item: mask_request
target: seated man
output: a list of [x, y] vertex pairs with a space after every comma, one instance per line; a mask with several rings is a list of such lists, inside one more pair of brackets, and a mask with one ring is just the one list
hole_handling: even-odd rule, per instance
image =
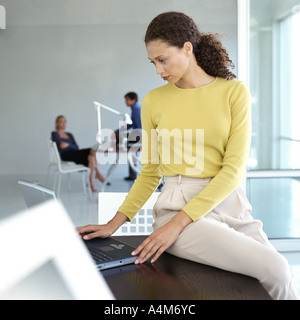
[[[116, 139], [117, 146], [121, 142], [120, 135], [124, 135], [128, 137], [128, 143], [134, 143], [141, 142], [141, 105], [138, 101], [138, 95], [134, 92], [129, 92], [124, 96], [126, 105], [131, 108], [131, 114], [132, 124], [127, 126], [124, 132], [118, 129], [114, 131], [114, 136], [113, 134], [112, 140]], [[129, 176], [123, 179], [128, 181], [132, 181], [136, 179], [137, 174], [129, 165]]]

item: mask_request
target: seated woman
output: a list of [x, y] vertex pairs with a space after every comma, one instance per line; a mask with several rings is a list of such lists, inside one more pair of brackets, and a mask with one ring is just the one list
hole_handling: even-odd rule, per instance
[[63, 115], [56, 117], [55, 127], [56, 131], [51, 132], [52, 140], [56, 142], [62, 161], [71, 161], [77, 164], [81, 164], [85, 166], [90, 168], [90, 175], [89, 179], [91, 188], [93, 192], [97, 191], [94, 185], [94, 174], [100, 182], [104, 182], [104, 178], [100, 172], [98, 167], [96, 158], [96, 154], [94, 150], [90, 148], [80, 150], [72, 134], [68, 132], [65, 132], [66, 124], [66, 119]]

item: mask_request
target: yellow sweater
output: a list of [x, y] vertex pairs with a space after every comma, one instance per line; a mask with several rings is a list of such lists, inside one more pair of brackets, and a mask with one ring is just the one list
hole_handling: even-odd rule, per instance
[[247, 161], [251, 137], [251, 119], [249, 91], [242, 82], [235, 80], [226, 80], [222, 78], [218, 78], [209, 85], [193, 89], [181, 89], [172, 84], [168, 84], [153, 90], [147, 94], [143, 101], [141, 114], [143, 133], [142, 170], [119, 210], [131, 220], [144, 204], [155, 190], [159, 183], [162, 176], [173, 176], [180, 175], [201, 178], [213, 178], [207, 186], [182, 209], [195, 221], [201, 218], [207, 214], [235, 190], [241, 181]]

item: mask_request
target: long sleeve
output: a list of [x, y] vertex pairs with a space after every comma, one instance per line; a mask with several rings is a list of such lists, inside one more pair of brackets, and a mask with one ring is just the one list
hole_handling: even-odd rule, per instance
[[[67, 133], [69, 137], [68, 139], [64, 139], [60, 137], [58, 133], [55, 131], [54, 130], [51, 134], [51, 136], [52, 140], [56, 142], [60, 154], [68, 150], [78, 150], [79, 148], [76, 142], [74, 137], [71, 133]], [[65, 142], [69, 144], [69, 146], [68, 147], [63, 149], [60, 147], [62, 142]]]
[[[141, 116], [143, 132], [142, 133], [142, 168], [140, 173], [128, 194], [124, 202], [118, 211], [124, 213], [131, 221], [135, 215], [142, 207], [158, 186], [162, 175], [159, 172], [159, 158], [157, 140], [155, 129], [156, 127], [151, 116], [150, 110], [151, 106], [148, 96], [147, 98], [146, 96], [142, 104]], [[153, 135], [151, 141], [151, 134]]]
[[[127, 127], [123, 129], [122, 130], [122, 131], [125, 130], [129, 131], [131, 129], [140, 129], [142, 128], [141, 119], [141, 106], [139, 102], [137, 102], [132, 106], [131, 115], [132, 124], [127, 124]], [[116, 129], [115, 132], [119, 132], [120, 130], [121, 129]]]
[[134, 106], [132, 108], [132, 115], [131, 113], [132, 122], [133, 122], [131, 126], [134, 129], [140, 129], [142, 128], [141, 119], [141, 107], [139, 103], [137, 101]]
[[74, 134], [69, 133], [68, 134], [70, 138], [70, 146], [71, 148], [76, 150], [80, 148], [79, 147], [73, 135]]
[[62, 140], [59, 135], [56, 131], [53, 131], [51, 134], [52, 141], [56, 142], [59, 152], [61, 152], [60, 145], [62, 141]]
[[251, 122], [250, 99], [249, 92], [243, 84], [241, 84], [235, 91], [230, 102], [231, 106], [231, 127], [222, 164], [221, 169], [215, 176], [202, 192], [191, 200], [183, 209], [194, 221], [199, 219], [212, 210], [236, 189], [241, 182], [247, 162], [251, 138]]

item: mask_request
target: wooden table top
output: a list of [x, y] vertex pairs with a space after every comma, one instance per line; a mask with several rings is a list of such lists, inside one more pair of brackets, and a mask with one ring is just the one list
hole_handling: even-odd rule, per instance
[[[154, 264], [147, 262], [141, 265], [130, 265], [101, 271], [116, 298], [123, 300], [271, 300], [270, 296], [256, 279], [243, 275], [222, 270], [176, 257], [165, 252]], [[133, 246], [136, 247], [145, 239], [145, 236], [121, 236], [116, 238]]]

